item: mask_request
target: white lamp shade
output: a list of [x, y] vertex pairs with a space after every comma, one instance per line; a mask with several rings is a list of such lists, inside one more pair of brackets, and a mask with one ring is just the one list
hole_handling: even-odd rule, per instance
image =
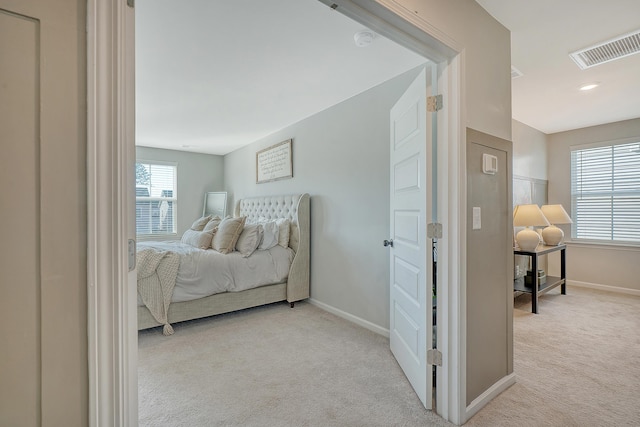
[[569, 224], [573, 222], [561, 204], [556, 204], [554, 205], [542, 205], [541, 209], [544, 215], [551, 224]]
[[550, 224], [543, 213], [541, 209], [535, 204], [530, 204], [526, 205], [517, 205], [514, 211], [513, 226], [522, 226], [526, 227], [531, 226], [549, 226]]
[[556, 204], [554, 205], [543, 205], [541, 208], [545, 216], [552, 225], [545, 228], [542, 232], [542, 236], [545, 244], [552, 246], [558, 245], [562, 242], [564, 235], [563, 230], [555, 226], [555, 224], [569, 224], [573, 222], [561, 204]]

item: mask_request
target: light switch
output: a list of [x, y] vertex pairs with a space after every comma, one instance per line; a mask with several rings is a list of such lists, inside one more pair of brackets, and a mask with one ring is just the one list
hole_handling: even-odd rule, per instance
[[473, 207], [473, 211], [472, 226], [473, 230], [477, 230], [481, 229], [481, 208], [479, 207]]

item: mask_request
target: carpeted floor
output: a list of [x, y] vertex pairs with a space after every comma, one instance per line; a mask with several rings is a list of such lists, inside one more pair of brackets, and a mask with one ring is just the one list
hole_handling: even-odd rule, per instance
[[139, 332], [139, 426], [368, 426], [451, 426], [440, 418], [424, 409], [389, 350], [388, 339], [303, 302], [291, 309], [285, 303], [174, 325], [175, 334], [165, 338], [158, 329]]
[[[139, 426], [452, 426], [424, 409], [389, 351], [387, 339], [306, 303], [298, 303], [292, 311], [285, 303], [174, 325], [175, 335], [165, 338], [158, 329], [139, 332]], [[639, 426], [640, 417], [640, 297], [570, 287], [565, 297], [554, 290], [540, 300], [539, 315], [530, 314], [530, 298], [526, 295], [516, 298], [514, 313], [514, 367], [518, 382], [491, 402], [465, 425], [474, 426]]]
[[566, 295], [561, 295], [558, 288], [539, 299], [539, 314], [530, 313], [530, 295], [516, 297], [514, 305], [514, 368], [517, 383], [496, 398], [465, 425], [472, 426], [534, 426], [583, 427], [640, 426], [640, 297], [569, 286]]

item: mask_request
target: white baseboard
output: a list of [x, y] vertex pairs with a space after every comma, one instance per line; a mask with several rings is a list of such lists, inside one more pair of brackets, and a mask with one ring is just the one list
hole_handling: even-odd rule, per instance
[[310, 298], [308, 302], [326, 311], [344, 319], [352, 322], [367, 329], [386, 337], [390, 336], [389, 330], [379, 326], [361, 318], [314, 299]]
[[567, 280], [567, 285], [572, 286], [601, 290], [611, 292], [640, 296], [640, 290], [636, 289], [625, 288], [592, 283], [572, 280]]
[[512, 373], [504, 377], [471, 402], [471, 403], [466, 409], [464, 422], [466, 422], [474, 416], [479, 411], [492, 400], [515, 383], [516, 379], [515, 373]]

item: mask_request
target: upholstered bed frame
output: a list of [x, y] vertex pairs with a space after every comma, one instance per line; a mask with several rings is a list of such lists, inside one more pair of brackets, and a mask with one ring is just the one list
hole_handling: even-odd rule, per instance
[[[234, 216], [247, 216], [247, 221], [256, 220], [260, 217], [270, 219], [287, 218], [291, 221], [290, 246], [295, 253], [286, 282], [272, 284], [239, 292], [226, 292], [190, 301], [173, 303], [168, 308], [168, 322], [172, 323], [215, 315], [286, 300], [293, 306], [294, 302], [309, 298], [310, 236], [310, 202], [308, 194], [246, 198], [238, 200], [235, 207]], [[145, 306], [138, 306], [138, 330], [161, 326], [153, 317]]]

